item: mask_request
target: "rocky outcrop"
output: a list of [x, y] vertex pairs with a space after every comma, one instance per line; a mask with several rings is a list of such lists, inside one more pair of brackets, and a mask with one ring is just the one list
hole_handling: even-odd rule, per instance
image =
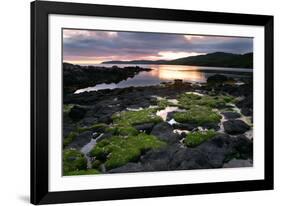
[[[183, 82], [180, 87], [168, 83], [166, 84], [153, 86], [120, 88], [111, 90], [103, 90], [73, 94], [69, 93], [63, 97], [64, 103], [68, 110], [64, 114], [64, 136], [74, 131], [77, 136], [71, 140], [69, 144], [65, 144], [65, 149], [72, 148], [79, 149], [93, 139], [93, 132], [96, 132], [97, 142], [110, 138], [114, 136], [123, 138], [127, 138], [133, 133], [152, 135], [165, 142], [165, 147], [160, 149], [145, 149], [139, 152], [139, 158], [127, 160], [115, 167], [104, 167], [110, 171], [101, 170], [102, 174], [106, 172], [111, 173], [178, 170], [199, 169], [230, 167], [238, 167], [250, 164], [253, 157], [253, 141], [240, 134], [248, 135], [247, 131], [251, 129], [250, 126], [241, 120], [243, 115], [233, 111], [233, 104], [236, 104], [241, 110], [241, 114], [252, 116], [252, 107], [251, 88], [250, 84], [240, 85], [226, 83], [223, 77], [216, 77], [218, 82], [223, 82], [224, 86], [202, 86], [195, 87], [189, 83]], [[145, 121], [130, 125], [124, 128], [113, 117], [121, 112], [137, 111], [140, 109], [156, 108], [159, 103], [159, 99], [178, 99], [184, 92], [195, 92], [213, 97], [218, 96], [227, 96], [240, 97], [221, 108], [217, 108], [219, 114], [224, 116], [224, 118], [214, 122], [196, 124], [188, 121], [168, 122], [174, 117], [175, 112], [168, 113], [166, 122], [155, 122]], [[204, 139], [198, 144], [192, 148], [186, 144], [187, 134], [205, 130], [214, 130], [215, 134], [209, 139]], [[106, 125], [107, 129], [93, 130], [93, 125], [100, 124]], [[160, 107], [152, 113], [155, 114], [164, 107]], [[120, 130], [109, 130], [118, 126], [122, 129]], [[105, 155], [104, 159], [110, 157], [110, 153]], [[222, 134], [216, 134], [219, 132], [225, 132]], [[102, 160], [101, 165], [106, 164]], [[206, 117], [205, 112], [202, 117]], [[90, 130], [85, 131], [88, 127]]]
[[70, 64], [68, 63], [63, 63], [63, 75], [64, 93], [72, 92], [80, 88], [83, 88], [89, 86], [93, 86], [97, 84], [106, 83], [117, 83], [130, 77], [134, 77], [137, 74], [142, 71], [149, 71], [152, 69], [146, 68], [142, 68], [137, 66], [135, 67], [128, 67], [120, 68], [116, 66], [110, 67], [83, 66]]
[[[200, 169], [215, 168], [230, 167], [239, 167], [250, 166], [250, 164], [246, 164], [245, 160], [252, 162], [252, 156], [253, 146], [251, 141], [244, 136], [232, 137], [224, 134], [220, 134], [215, 137], [203, 143], [195, 148], [190, 148], [182, 147], [178, 144], [171, 145], [166, 148], [157, 150], [152, 150], [143, 155], [138, 163], [129, 163], [121, 167], [108, 171], [108, 173], [125, 172], [160, 171], [179, 170]], [[240, 157], [240, 159], [236, 159], [232, 157]]]

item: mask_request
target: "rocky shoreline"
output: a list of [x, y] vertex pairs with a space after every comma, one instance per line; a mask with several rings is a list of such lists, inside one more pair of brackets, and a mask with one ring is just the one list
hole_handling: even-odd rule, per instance
[[73, 93], [75, 90], [89, 86], [95, 86], [96, 84], [107, 83], [117, 83], [123, 80], [125, 80], [136, 75], [140, 72], [145, 71], [149, 71], [152, 69], [146, 68], [142, 68], [137, 66], [133, 67], [122, 67], [122, 68], [115, 66], [110, 67], [94, 66], [85, 66], [75, 65], [67, 63], [63, 63], [63, 82], [64, 94]]
[[[64, 97], [63, 127], [64, 145], [63, 159], [64, 175], [73, 175], [132, 172], [201, 169], [244, 167], [253, 166], [253, 139], [252, 134], [253, 122], [253, 85], [251, 79], [234, 79], [218, 74], [209, 77], [206, 84], [191, 84], [179, 80], [154, 86], [121, 88], [110, 90], [102, 90], [75, 94], [68, 92]], [[96, 80], [96, 84], [104, 81], [111, 83], [146, 70], [141, 68], [122, 70], [123, 74], [118, 77], [112, 74], [108, 79]], [[77, 78], [72, 85], [80, 84]], [[118, 73], [120, 69], [114, 68]]]

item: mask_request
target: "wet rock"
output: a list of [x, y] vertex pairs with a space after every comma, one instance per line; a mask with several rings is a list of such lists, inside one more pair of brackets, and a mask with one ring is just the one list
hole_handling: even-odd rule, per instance
[[230, 168], [245, 167], [252, 167], [253, 165], [253, 161], [249, 159], [245, 160], [239, 159], [233, 159], [223, 165], [223, 168]]
[[72, 107], [69, 113], [69, 117], [75, 121], [77, 121], [81, 119], [85, 116], [86, 112], [86, 109], [75, 105], [76, 106]]
[[248, 138], [247, 137], [243, 135], [239, 135], [238, 137], [233, 138], [233, 146], [237, 152], [238, 155], [239, 153], [239, 158], [244, 159], [248, 159], [248, 158], [252, 159], [253, 157], [253, 141]]
[[241, 117], [241, 115], [239, 113], [235, 112], [222, 112], [222, 113], [226, 119], [236, 119]]
[[[95, 107], [95, 109], [91, 111], [92, 116], [96, 118], [97, 118], [99, 123], [104, 123], [108, 124], [112, 122], [111, 117], [113, 114], [121, 110], [120, 109], [119, 107], [111, 107], [109, 106], [103, 102], [101, 103]], [[101, 104], [105, 104], [106, 105], [101, 105]]]
[[237, 106], [237, 107], [241, 108], [241, 113], [246, 116], [252, 116], [253, 112], [253, 95], [251, 95], [253, 94], [249, 95], [242, 100], [240, 101], [236, 104]]
[[183, 170], [184, 169], [199, 169], [210, 168], [212, 167], [209, 163], [206, 155], [200, 151], [196, 149], [186, 148], [181, 148], [174, 153], [172, 160], [169, 164], [169, 167], [174, 170], [177, 169]]
[[177, 151], [183, 149], [177, 144], [173, 144], [175, 145], [171, 145], [166, 148], [157, 150], [152, 150], [148, 151], [145, 155], [142, 156], [140, 160], [143, 166], [145, 171], [160, 171], [174, 169], [177, 167], [173, 167], [171, 164], [172, 161], [175, 160], [174, 156]]
[[220, 134], [215, 137], [203, 143], [196, 148], [198, 150], [202, 153], [207, 156], [208, 162], [211, 166], [215, 168], [219, 168], [222, 167], [224, 162], [227, 157], [232, 155], [236, 153], [235, 147], [232, 143], [232, 138], [227, 135], [223, 134]]
[[158, 150], [154, 150], [150, 151], [144, 155], [141, 159], [141, 162], [145, 171], [162, 171], [173, 170], [194, 169], [199, 169], [210, 168], [213, 166], [208, 163], [208, 158], [205, 154], [200, 151], [196, 149], [184, 148], [177, 144], [176, 144], [169, 146], [165, 149]]
[[173, 134], [173, 127], [169, 124], [165, 122], [161, 122], [161, 123], [156, 124], [153, 128], [151, 132], [151, 134], [157, 137], [161, 140], [165, 141], [169, 143], [174, 143], [178, 141], [177, 136], [174, 132]]
[[224, 128], [226, 132], [227, 133], [233, 135], [242, 134], [249, 130], [250, 128], [251, 127], [244, 122], [245, 121], [239, 120], [229, 120], [224, 122], [223, 123]]
[[150, 133], [152, 131], [154, 124], [155, 123], [144, 123], [146, 124], [136, 125], [135, 124], [134, 128], [140, 131], [145, 131], [146, 133]]
[[71, 148], [80, 149], [85, 145], [91, 141], [92, 137], [93, 136], [91, 131], [85, 131], [78, 135], [77, 136], [67, 147], [67, 148]]
[[[173, 144], [161, 149], [151, 150], [145, 153], [140, 159], [138, 163], [129, 163], [123, 166], [109, 171], [109, 173], [128, 172], [160, 171], [179, 170], [200, 169], [204, 169], [228, 167], [236, 167], [249, 166], [252, 160], [252, 142], [242, 135], [237, 137], [231, 137], [225, 134], [219, 134], [213, 138], [208, 140], [195, 148], [190, 148], [182, 147], [177, 143]], [[236, 161], [232, 160], [239, 155], [239, 158], [243, 158], [249, 162], [240, 160]], [[230, 159], [228, 158], [233, 159], [227, 163], [224, 163]]]
[[206, 155], [201, 152], [198, 150], [186, 150], [185, 152], [185, 156], [183, 161], [182, 161], [177, 169], [182, 169], [186, 170], [193, 169], [205, 169], [212, 168], [213, 166], [209, 161]]

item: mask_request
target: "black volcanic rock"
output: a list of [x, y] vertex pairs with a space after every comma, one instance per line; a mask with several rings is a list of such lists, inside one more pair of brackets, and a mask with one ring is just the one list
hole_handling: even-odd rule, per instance
[[166, 122], [161, 122], [154, 126], [151, 132], [151, 134], [155, 136], [164, 141], [171, 143], [175, 143], [177, 140], [177, 136], [173, 131], [173, 127], [169, 124]]
[[245, 123], [244, 121], [240, 120], [230, 120], [223, 122], [223, 124], [224, 128], [226, 132], [227, 133], [233, 135], [239, 134], [243, 134], [244, 133], [250, 129], [250, 126]]

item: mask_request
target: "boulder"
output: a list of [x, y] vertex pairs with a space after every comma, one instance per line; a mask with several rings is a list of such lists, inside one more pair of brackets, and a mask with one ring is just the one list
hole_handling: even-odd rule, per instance
[[165, 141], [169, 143], [174, 143], [178, 141], [177, 134], [176, 134], [172, 131], [174, 130], [172, 126], [166, 122], [162, 122], [157, 124], [152, 128], [151, 135], [153, 135], [157, 137], [161, 140]]
[[227, 158], [229, 156], [236, 154], [236, 150], [233, 144], [231, 144], [232, 142], [232, 138], [227, 135], [223, 134], [220, 134], [215, 137], [211, 139], [208, 140], [197, 147], [196, 149], [205, 155], [208, 160], [208, 163], [214, 168], [220, 168], [222, 167], [224, 162]]
[[233, 135], [242, 134], [249, 130], [250, 128], [251, 127], [244, 122], [245, 121], [239, 120], [230, 120], [223, 122], [224, 129], [226, 133]]
[[174, 170], [195, 169], [201, 169], [212, 168], [212, 165], [210, 165], [207, 156], [199, 150], [182, 147], [178, 144], [174, 144], [164, 149], [158, 150], [153, 150], [148, 152], [141, 158], [141, 162], [143, 166], [145, 171], [161, 171]]
[[185, 149], [181, 149], [176, 152], [172, 160], [169, 165], [173, 169], [185, 170], [194, 169], [205, 169], [212, 168], [212, 165], [210, 164], [208, 159], [206, 155], [199, 150], [195, 149], [187, 148], [183, 148]]
[[243, 159], [253, 158], [253, 141], [248, 138], [247, 137], [243, 135], [240, 135], [234, 138], [233, 139], [233, 143], [232, 141], [233, 146], [239, 155], [240, 158]]

